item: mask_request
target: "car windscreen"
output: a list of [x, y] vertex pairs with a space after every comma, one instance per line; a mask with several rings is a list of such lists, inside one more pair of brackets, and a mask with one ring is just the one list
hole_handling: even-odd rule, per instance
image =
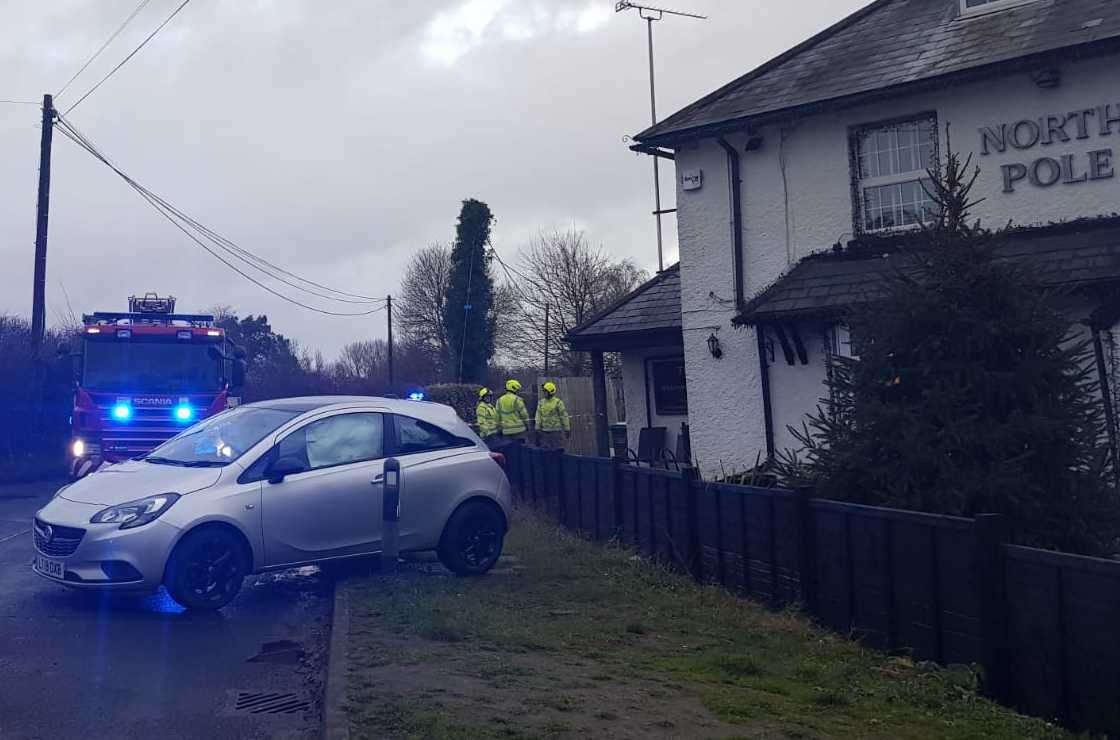
[[152, 451], [144, 459], [155, 464], [195, 466], [215, 466], [224, 465], [237, 459], [269, 434], [287, 422], [298, 416], [301, 412], [257, 407], [239, 407], [210, 418], [188, 429]]
[[139, 340], [115, 341], [96, 340], [85, 342], [83, 386], [89, 390], [128, 393], [187, 393], [214, 392], [220, 389], [222, 381], [222, 361], [210, 354], [211, 344], [178, 340], [174, 343], [162, 341]]

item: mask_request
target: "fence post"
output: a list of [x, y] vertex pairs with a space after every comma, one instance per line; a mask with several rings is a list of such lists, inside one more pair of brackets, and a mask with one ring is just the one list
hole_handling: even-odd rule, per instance
[[689, 570], [694, 579], [701, 584], [704, 580], [704, 568], [699, 533], [699, 519], [697, 485], [698, 477], [696, 469], [690, 465], [681, 470], [687, 499], [686, 525], [688, 530], [688, 544]]
[[1009, 530], [1005, 517], [997, 514], [983, 514], [975, 516], [975, 525], [978, 585], [981, 611], [982, 649], [985, 691], [991, 698], [1004, 702], [1010, 699], [1007, 645], [1008, 634], [1007, 615], [1007, 591], [1004, 546], [1009, 540]]
[[801, 587], [803, 605], [807, 613], [816, 615], [818, 606], [817, 591], [817, 557], [815, 515], [811, 503], [815, 490], [812, 486], [801, 486], [794, 489], [797, 496], [799, 576]]

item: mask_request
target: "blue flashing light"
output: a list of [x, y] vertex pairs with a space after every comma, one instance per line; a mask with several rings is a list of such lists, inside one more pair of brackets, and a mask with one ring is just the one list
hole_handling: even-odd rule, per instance
[[189, 421], [193, 419], [194, 413], [193, 409], [188, 405], [181, 405], [175, 408], [175, 418], [180, 421]]
[[414, 391], [409, 393], [408, 398], [414, 401], [423, 401], [425, 398], [425, 394], [421, 391]]
[[117, 403], [112, 409], [112, 415], [114, 419], [121, 420], [128, 420], [132, 415], [132, 409], [130, 405], [123, 403]]

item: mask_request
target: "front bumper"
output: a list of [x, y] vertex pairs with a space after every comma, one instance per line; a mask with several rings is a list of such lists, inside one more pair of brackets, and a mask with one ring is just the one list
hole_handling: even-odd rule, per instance
[[90, 525], [90, 518], [105, 506], [79, 503], [56, 497], [36, 515], [36, 522], [60, 528], [85, 530], [75, 549], [68, 554], [60, 554], [43, 540], [42, 534], [35, 534], [36, 554], [61, 562], [64, 568], [64, 580], [36, 573], [45, 579], [57, 584], [80, 589], [98, 589], [154, 591], [162, 584], [167, 559], [179, 535], [179, 529], [159, 520], [132, 530], [121, 530], [115, 525]]

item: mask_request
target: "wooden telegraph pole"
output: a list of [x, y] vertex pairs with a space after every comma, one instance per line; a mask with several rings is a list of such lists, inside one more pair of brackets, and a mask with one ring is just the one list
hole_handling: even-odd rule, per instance
[[42, 122], [36, 229], [32, 317], [32, 337], [33, 349], [37, 357], [45, 334], [45, 292], [48, 225], [53, 126], [56, 115], [52, 95], [46, 94], [43, 99]]
[[392, 312], [392, 298], [389, 294], [386, 299], [387, 319], [387, 348], [388, 370], [388, 379], [391, 390], [394, 383], [394, 350], [393, 335]]

